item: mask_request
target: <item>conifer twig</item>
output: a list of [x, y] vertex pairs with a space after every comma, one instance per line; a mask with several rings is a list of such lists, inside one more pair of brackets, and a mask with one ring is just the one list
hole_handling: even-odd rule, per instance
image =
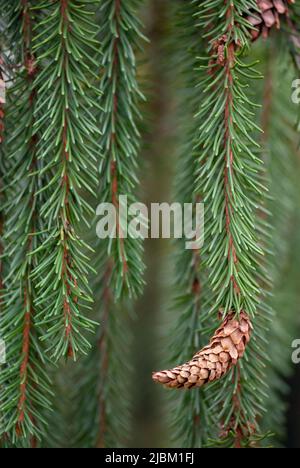
[[[199, 4], [199, 24], [204, 32], [204, 37], [209, 39], [207, 51], [201, 58], [203, 64], [200, 68], [200, 109], [197, 115], [199, 122], [199, 130], [195, 140], [199, 153], [199, 175], [196, 192], [203, 195], [206, 211], [206, 241], [202, 252], [209, 275], [208, 286], [213, 292], [210, 299], [211, 313], [222, 315], [224, 322], [213, 337], [209, 345], [198, 352], [192, 360], [182, 367], [178, 366], [169, 371], [153, 374], [159, 382], [166, 374], [172, 386], [177, 387], [177, 370], [189, 389], [197, 384], [202, 385], [207, 382], [207, 368], [209, 381], [219, 380], [223, 374], [222, 360], [228, 352], [231, 357], [226, 361], [236, 364], [239, 357], [243, 355], [250, 336], [250, 319], [258, 335], [264, 332], [264, 325], [256, 315], [261, 291], [258, 282], [263, 251], [258, 240], [259, 231], [256, 227], [256, 209], [265, 190], [260, 180], [261, 161], [257, 154], [259, 144], [255, 142], [255, 134], [259, 129], [254, 120], [256, 106], [245, 92], [247, 80], [261, 77], [251, 65], [246, 64], [241, 58], [243, 50], [250, 47], [250, 26], [244, 19], [251, 8], [256, 8], [255, 2], [245, 2], [241, 0], [213, 2], [208, 0]], [[211, 392], [212, 407], [216, 407], [228, 392], [227, 406], [216, 416], [227, 435], [225, 439], [234, 446], [247, 444], [257, 426], [257, 417], [260, 412], [260, 401], [264, 386], [255, 397], [247, 379], [253, 370], [243, 361], [239, 366], [227, 367], [227, 376]], [[251, 352], [260, 355], [260, 342], [256, 339]], [[261, 366], [256, 372], [258, 380], [262, 371]], [[212, 352], [215, 346], [217, 355]]]
[[128, 295], [132, 298], [142, 292], [143, 285], [143, 275], [144, 267], [142, 257], [142, 240], [125, 236], [125, 230], [128, 226], [123, 226], [123, 220], [119, 221], [120, 209], [120, 196], [127, 196], [129, 206], [136, 201], [137, 177], [137, 161], [141, 138], [138, 127], [138, 123], [140, 119], [139, 101], [145, 99], [139, 89], [137, 78], [137, 64], [136, 54], [144, 37], [140, 31], [141, 27], [137, 14], [138, 0], [100, 0], [99, 18], [101, 29], [101, 41], [103, 45], [103, 58], [102, 62], [103, 72], [101, 83], [102, 98], [101, 103], [103, 110], [100, 123], [102, 132], [103, 159], [100, 170], [101, 178], [101, 191], [98, 201], [112, 203], [117, 214], [116, 233], [116, 238], [105, 243], [108, 255], [113, 261], [112, 281], [115, 286], [115, 299]]
[[84, 332], [93, 329], [93, 324], [83, 313], [90, 308], [93, 300], [87, 277], [91, 269], [86, 252], [89, 248], [80, 236], [80, 223], [85, 222], [89, 227], [89, 217], [94, 213], [86, 198], [86, 193], [93, 193], [97, 183], [96, 162], [98, 155], [97, 145], [99, 134], [94, 113], [97, 92], [93, 84], [96, 78], [97, 62], [95, 58], [99, 52], [99, 44], [95, 38], [96, 28], [93, 22], [94, 12], [92, 8], [93, 2], [86, 0], [58, 0], [49, 7], [49, 11], [39, 26], [40, 31], [35, 38], [34, 50], [38, 57], [38, 64], [44, 64], [43, 70], [37, 78], [36, 83], [39, 88], [38, 111], [45, 110], [40, 118], [38, 112], [36, 127], [42, 135], [38, 150], [38, 157], [44, 164], [43, 173], [47, 174], [49, 180], [48, 185], [42, 188], [48, 197], [41, 210], [41, 214], [47, 222], [48, 231], [39, 250], [42, 258], [33, 275], [38, 280], [39, 298], [36, 303], [40, 310], [39, 317], [41, 322], [49, 324], [44, 337], [48, 342], [52, 357], [56, 360], [63, 356], [76, 357], [79, 352], [87, 352], [89, 345]]
[[[179, 121], [181, 126], [182, 141], [180, 147], [176, 181], [176, 189], [177, 199], [184, 203], [197, 203], [202, 201], [200, 194], [194, 193], [197, 179], [195, 138], [198, 127], [198, 122], [195, 118], [198, 108], [198, 73], [196, 69], [198, 62], [197, 58], [202, 52], [204, 48], [201, 31], [196, 26], [199, 2], [185, 2], [179, 1], [175, 7], [174, 18], [174, 63], [181, 65], [183, 87], [181, 99], [178, 104]], [[176, 362], [185, 362], [205, 343], [208, 322], [207, 309], [207, 274], [203, 271], [202, 250], [185, 250], [184, 241], [180, 240], [177, 244], [178, 252], [176, 262], [175, 290], [176, 296], [172, 310], [172, 315], [178, 311], [178, 319], [171, 336], [172, 359]], [[170, 401], [171, 407], [170, 416], [175, 442], [185, 447], [201, 448], [206, 444], [210, 425], [210, 417], [205, 390], [200, 388], [193, 392], [187, 392], [183, 395], [170, 395]], [[186, 344], [183, 349], [178, 347], [178, 342]]]
[[136, 55], [144, 38], [140, 31], [141, 25], [137, 15], [137, 8], [141, 2], [134, 0], [101, 0], [99, 4], [98, 17], [102, 47], [102, 73], [100, 87], [102, 95], [100, 101], [101, 109], [100, 116], [101, 144], [103, 153], [100, 168], [100, 190], [98, 198], [99, 203], [111, 203], [115, 209], [117, 218], [115, 238], [99, 240], [96, 245], [97, 254], [95, 263], [98, 274], [94, 287], [97, 292], [96, 298], [95, 317], [101, 325], [91, 352], [79, 370], [79, 374], [88, 367], [91, 374], [85, 378], [75, 395], [76, 401], [94, 415], [93, 420], [89, 421], [85, 414], [80, 413], [78, 420], [81, 428], [78, 432], [78, 441], [80, 445], [103, 447], [122, 446], [128, 434], [129, 419], [128, 364], [125, 359], [129, 351], [130, 333], [129, 329], [130, 319], [127, 311], [130, 307], [126, 300], [135, 298], [143, 289], [143, 275], [144, 267], [142, 257], [143, 249], [141, 239], [133, 239], [124, 235], [127, 227], [123, 225], [123, 218], [119, 223], [120, 211], [120, 195], [127, 196], [128, 206], [136, 201], [138, 155], [141, 138], [138, 128], [140, 118], [139, 101], [144, 98], [139, 89], [137, 77], [137, 60]]
[[[20, 65], [13, 87], [9, 90], [10, 98], [7, 120], [8, 131], [7, 146], [10, 150], [10, 167], [5, 179], [6, 204], [5, 209], [5, 232], [4, 236], [5, 256], [9, 261], [9, 267], [5, 279], [6, 289], [3, 296], [4, 311], [1, 317], [1, 329], [6, 343], [10, 343], [7, 353], [8, 366], [3, 369], [0, 380], [1, 386], [0, 396], [1, 408], [4, 413], [3, 428], [7, 439], [14, 443], [20, 439], [25, 446], [35, 447], [45, 427], [42, 412], [49, 404], [50, 388], [49, 379], [44, 370], [45, 361], [39, 341], [40, 331], [35, 322], [36, 310], [34, 303], [36, 293], [32, 273], [36, 265], [36, 258], [33, 253], [37, 246], [35, 233], [41, 229], [38, 211], [40, 180], [37, 174], [38, 169], [37, 150], [38, 136], [34, 129], [37, 94], [34, 82], [37, 72], [36, 61], [32, 51], [32, 34], [34, 18], [30, 10], [31, 4], [29, 0], [24, 0], [10, 4], [10, 15], [19, 27], [21, 49], [18, 53], [20, 57]], [[15, 106], [10, 105], [13, 101]]]

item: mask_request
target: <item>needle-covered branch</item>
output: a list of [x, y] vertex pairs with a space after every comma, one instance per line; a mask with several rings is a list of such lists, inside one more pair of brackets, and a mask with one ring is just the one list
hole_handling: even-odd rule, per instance
[[97, 29], [94, 24], [93, 0], [59, 0], [50, 4], [40, 5], [40, 9], [47, 6], [47, 14], [38, 26], [33, 49], [38, 58], [38, 64], [42, 69], [34, 84], [39, 88], [35, 128], [41, 135], [37, 156], [44, 166], [41, 174], [46, 174], [50, 182], [40, 190], [46, 198], [40, 213], [46, 222], [47, 232], [42, 234], [43, 242], [37, 253], [42, 257], [34, 273], [38, 286], [39, 297], [35, 304], [39, 310], [39, 320], [48, 327], [45, 335], [52, 357], [56, 360], [63, 356], [76, 357], [79, 352], [87, 352], [89, 345], [84, 332], [93, 329], [93, 323], [85, 316], [93, 303], [91, 290], [88, 283], [88, 276], [90, 272], [89, 248], [81, 237], [82, 222], [89, 226], [93, 210], [87, 200], [88, 194], [94, 194], [98, 179], [96, 165], [99, 154], [98, 142], [100, 133], [97, 124], [95, 114], [97, 91], [93, 85], [97, 79], [99, 47], [96, 37]]
[[[141, 137], [138, 126], [141, 118], [139, 104], [144, 98], [139, 88], [137, 76], [137, 54], [144, 39], [141, 32], [141, 26], [138, 16], [138, 8], [142, 2], [138, 0], [100, 0], [99, 21], [101, 28], [101, 41], [103, 45], [102, 75], [101, 86], [102, 96], [101, 103], [102, 109], [100, 125], [102, 135], [103, 160], [100, 168], [101, 182], [99, 202], [104, 203], [112, 203], [119, 218], [120, 208], [120, 196], [127, 196], [129, 206], [136, 202], [138, 157], [141, 143]], [[124, 295], [134, 297], [141, 293], [143, 286], [143, 277], [144, 267], [142, 258], [143, 248], [141, 239], [124, 238], [127, 227], [122, 225], [125, 220], [121, 219], [115, 227], [116, 238], [104, 243], [107, 254], [113, 261], [112, 283], [115, 290], [114, 295], [116, 299]]]
[[248, 90], [261, 77], [252, 64], [242, 57], [251, 45], [250, 27], [247, 21], [249, 10], [256, 8], [256, 2], [235, 1], [202, 2], [199, 8], [199, 23], [209, 42], [206, 57], [200, 58], [203, 64], [199, 71], [201, 75], [199, 86], [202, 93], [200, 97], [198, 145], [199, 151], [199, 169], [198, 190], [203, 193], [206, 210], [206, 239], [204, 256], [209, 273], [209, 283], [214, 296], [211, 301], [212, 313], [227, 317], [232, 311], [238, 319], [246, 313], [251, 319], [254, 330], [251, 342], [246, 349], [246, 356], [227, 376], [211, 389], [211, 408], [217, 408], [225, 398], [226, 402], [217, 414], [217, 418], [223, 429], [221, 437], [228, 446], [246, 446], [261, 436], [258, 425], [263, 409], [262, 403], [265, 395], [264, 362], [267, 357], [262, 350], [270, 311], [261, 303], [265, 296], [265, 288], [268, 282], [265, 276], [264, 257], [265, 240], [264, 235], [264, 221], [259, 218], [263, 198], [266, 192], [263, 183], [263, 169], [258, 140], [260, 132], [256, 117], [258, 105], [251, 99]]
[[2, 370], [0, 376], [0, 410], [3, 414], [1, 428], [6, 440], [15, 443], [19, 441], [25, 446], [35, 446], [45, 427], [43, 415], [44, 409], [50, 406], [50, 383], [45, 368], [46, 359], [39, 339], [41, 331], [36, 322], [36, 308], [35, 301], [37, 297], [36, 286], [32, 278], [32, 274], [37, 265], [37, 256], [33, 253], [38, 247], [37, 233], [44, 228], [39, 213], [39, 207], [43, 197], [39, 193], [44, 179], [39, 177], [40, 163], [37, 158], [37, 147], [39, 136], [34, 126], [37, 100], [37, 90], [35, 86], [35, 79], [39, 72], [32, 48], [32, 34], [35, 22], [40, 13], [37, 9], [33, 15], [30, 9], [33, 3], [28, 0], [11, 2], [9, 20], [19, 25], [21, 49], [17, 50], [18, 69], [13, 85], [9, 88], [8, 101], [5, 155], [9, 162], [6, 168], [4, 180], [5, 207], [4, 240], [4, 258], [9, 267], [5, 271], [2, 303], [3, 309], [0, 319], [1, 336], [7, 344], [7, 364]]
[[[198, 178], [195, 192], [203, 198], [206, 213], [205, 242], [202, 254], [204, 266], [209, 276], [206, 286], [209, 290], [210, 313], [217, 321], [219, 316], [224, 320], [213, 335], [209, 345], [199, 350], [191, 361], [170, 370], [154, 373], [154, 379], [173, 388], [202, 386], [213, 381], [208, 398], [211, 411], [216, 411], [216, 430], [223, 428], [221, 439], [230, 446], [243, 446], [260, 437], [257, 421], [261, 413], [265, 384], [261, 383], [255, 391], [251, 376], [257, 385], [263, 378], [263, 356], [261, 346], [265, 335], [267, 311], [261, 317], [257, 316], [257, 310], [267, 282], [264, 278], [262, 228], [258, 215], [262, 197], [265, 191], [262, 181], [263, 169], [257, 139], [260, 130], [255, 121], [258, 104], [252, 102], [247, 91], [248, 85], [261, 76], [243, 57], [243, 52], [251, 47], [251, 27], [246, 19], [251, 9], [256, 7], [255, 2], [246, 2], [242, 0], [226, 1], [221, 0], [216, 2], [209, 1], [201, 2], [198, 9], [198, 23], [207, 41], [207, 46], [199, 60], [203, 64], [199, 67], [198, 94], [199, 111], [196, 116], [198, 124], [195, 140], [198, 165]], [[254, 367], [252, 362], [253, 356], [260, 356], [260, 364]], [[250, 348], [249, 343], [254, 325], [255, 330]], [[246, 350], [250, 358], [241, 360]], [[225, 397], [226, 403], [223, 408], [219, 406]]]

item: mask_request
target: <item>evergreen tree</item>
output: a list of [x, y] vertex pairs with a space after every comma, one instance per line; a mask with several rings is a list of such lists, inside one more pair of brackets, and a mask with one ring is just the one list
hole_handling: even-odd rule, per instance
[[[148, 24], [147, 12], [152, 0], [0, 0], [0, 346], [6, 345], [6, 363], [0, 363], [0, 444], [2, 448], [70, 447], [125, 447], [130, 444], [133, 385], [139, 386], [139, 377], [132, 369], [132, 321], [136, 318], [135, 305], [144, 288], [143, 238], [133, 239], [124, 210], [124, 199], [138, 211], [141, 173], [143, 150], [147, 143], [141, 122], [146, 122], [153, 97], [142, 92], [142, 77], [149, 75], [147, 85], [151, 90], [151, 77], [144, 59]], [[172, 369], [154, 373], [153, 379], [170, 388], [167, 423], [173, 436], [164, 443], [188, 448], [219, 447], [241, 448], [282, 445], [285, 434], [285, 402], [289, 389], [285, 379], [291, 374], [290, 347], [297, 329], [299, 227], [299, 118], [296, 105], [291, 102], [291, 84], [300, 67], [299, 4], [291, 0], [165, 0], [170, 18], [168, 29], [171, 73], [176, 74], [170, 95], [177, 104], [176, 116], [170, 116], [170, 126], [176, 121], [177, 161], [174, 198], [181, 203], [205, 203], [205, 245], [187, 251], [184, 238], [174, 242], [172, 259], [174, 268], [171, 339], [163, 352]], [[106, 239], [101, 238], [98, 203], [112, 206], [117, 217]]]

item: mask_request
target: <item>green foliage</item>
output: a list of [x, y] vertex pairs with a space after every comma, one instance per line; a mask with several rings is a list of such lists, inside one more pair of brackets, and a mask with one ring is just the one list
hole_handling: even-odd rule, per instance
[[[196, 190], [200, 200], [203, 196], [206, 207], [206, 241], [201, 253], [203, 278], [207, 269], [209, 276], [201, 290], [202, 311], [195, 311], [193, 323], [191, 311], [196, 299], [187, 294], [178, 301], [182, 313], [174, 337], [191, 344], [190, 354], [193, 350], [193, 337], [199, 347], [201, 343], [197, 337], [205, 318], [205, 305], [211, 304], [210, 316], [221, 310], [225, 314], [233, 309], [237, 314], [243, 309], [254, 316], [254, 335], [245, 357], [223, 380], [209, 386], [202, 395], [202, 390], [182, 396], [180, 408], [176, 414], [174, 427], [178, 430], [180, 440], [187, 446], [200, 446], [204, 443], [216, 447], [253, 447], [269, 444], [269, 430], [276, 432], [277, 438], [282, 432], [284, 407], [281, 403], [286, 387], [282, 379], [289, 371], [291, 329], [295, 324], [295, 309], [292, 304], [288, 315], [282, 311], [282, 299], [277, 287], [275, 297], [270, 299], [271, 275], [276, 285], [282, 279], [280, 256], [274, 261], [269, 257], [270, 248], [282, 249], [282, 238], [287, 237], [281, 230], [291, 227], [287, 220], [297, 198], [293, 187], [297, 187], [289, 163], [279, 158], [296, 139], [291, 130], [293, 113], [290, 109], [291, 120], [276, 128], [270, 138], [273, 161], [267, 165], [270, 172], [268, 179], [263, 175], [262, 154], [259, 145], [258, 107], [248, 91], [253, 80], [262, 77], [243, 57], [244, 51], [250, 48], [245, 20], [250, 5], [243, 2], [220, 3], [218, 9], [215, 2], [202, 2], [198, 7], [199, 24], [209, 40], [207, 51], [200, 52], [202, 65], [199, 70], [202, 76], [192, 100], [201, 103], [196, 119], [200, 131], [195, 131], [196, 141], [192, 131], [188, 139], [190, 147], [186, 145], [180, 172], [186, 182], [193, 186], [193, 171], [183, 170], [185, 162], [191, 169], [195, 156], [200, 167]], [[276, 197], [271, 205], [262, 204], [267, 182]], [[276, 237], [273, 237], [269, 207], [276, 218]], [[198, 432], [194, 417], [196, 407], [200, 413], [200, 427], [205, 433]], [[181, 362], [191, 356], [178, 353], [177, 358]], [[276, 106], [274, 121], [279, 123], [280, 113]], [[269, 345], [270, 355], [278, 358], [272, 363], [266, 352]], [[184, 331], [186, 326], [190, 330], [192, 341]], [[184, 269], [181, 262], [179, 270], [181, 279]], [[283, 215], [278, 218], [278, 205]], [[291, 108], [286, 100], [283, 108]], [[271, 311], [274, 306], [277, 316]], [[191, 159], [185, 154], [193, 154]], [[273, 112], [267, 108], [264, 112]], [[281, 186], [283, 191], [278, 195]]]
[[[129, 205], [136, 202], [138, 155], [141, 139], [138, 124], [140, 120], [139, 102], [144, 99], [137, 82], [137, 74], [136, 53], [141, 46], [140, 42], [145, 39], [141, 32], [141, 25], [137, 15], [137, 8], [141, 2], [134, 0], [121, 1], [117, 0], [101, 0], [98, 13], [101, 30], [100, 36], [103, 48], [101, 88], [102, 94], [101, 105], [103, 109], [100, 121], [100, 127], [102, 132], [101, 145], [103, 149], [103, 158], [100, 169], [101, 189], [98, 199], [102, 202], [112, 203], [118, 215], [120, 212], [119, 197], [123, 195], [127, 196]], [[116, 226], [117, 238], [103, 242], [109, 257], [113, 263], [112, 282], [115, 288], [114, 296], [118, 299], [125, 294], [134, 297], [142, 292], [143, 286], [143, 275], [144, 267], [142, 257], [143, 248], [141, 240], [130, 238], [122, 239], [125, 227], [123, 218]]]
[[[112, 203], [118, 215], [121, 210], [119, 196], [126, 195], [129, 205], [137, 201], [142, 137], [139, 129], [144, 112], [140, 75], [147, 75], [147, 65], [137, 66], [145, 40], [140, 14], [141, 0], [0, 0], [0, 37], [1, 77], [6, 79], [7, 101], [0, 109], [5, 128], [0, 144], [0, 336], [7, 346], [7, 361], [0, 369], [0, 448], [57, 447], [123, 447], [128, 445], [131, 425], [131, 397], [134, 374], [130, 367], [132, 333], [131, 328], [133, 300], [142, 293], [144, 285], [143, 239], [123, 238], [125, 219], [115, 225], [117, 238], [95, 239], [95, 203]], [[178, 129], [178, 162], [176, 180], [176, 201], [205, 203], [205, 242], [201, 250], [185, 250], [184, 239], [176, 242], [172, 336], [169, 353], [172, 364], [185, 362], [208, 341], [220, 322], [229, 312], [249, 314], [255, 330], [244, 358], [223, 379], [198, 390], [171, 393], [170, 425], [176, 447], [256, 447], [279, 443], [284, 436], [286, 379], [291, 373], [290, 345], [299, 323], [296, 315], [299, 298], [297, 279], [299, 207], [297, 130], [293, 128], [297, 109], [290, 101], [291, 63], [286, 61], [288, 48], [299, 70], [299, 5], [295, 3], [284, 25], [281, 43], [271, 36], [269, 43], [282, 46], [283, 59], [275, 60], [273, 51], [263, 42], [253, 45], [247, 15], [258, 7], [256, 0], [172, 0], [169, 14], [174, 15], [171, 62], [176, 73]], [[61, 358], [72, 358], [66, 365]]]
[[97, 79], [97, 57], [99, 53], [99, 44], [95, 37], [97, 30], [93, 23], [94, 12], [91, 8], [95, 2], [89, 0], [67, 1], [60, 0], [50, 5], [45, 3], [34, 8], [47, 8], [47, 16], [37, 25], [33, 51], [37, 54], [39, 71], [34, 85], [39, 89], [35, 115], [36, 121], [35, 128], [41, 135], [38, 145], [37, 157], [43, 164], [42, 172], [47, 178], [48, 182], [41, 190], [45, 197], [45, 202], [41, 208], [40, 216], [45, 219], [45, 229], [42, 235], [41, 245], [36, 251], [41, 257], [33, 276], [37, 284], [39, 298], [36, 302], [39, 320], [47, 327], [44, 337], [47, 341], [51, 357], [56, 360], [63, 356], [71, 356], [75, 358], [79, 352], [86, 353], [90, 346], [83, 331], [93, 329], [93, 323], [85, 316], [93, 301], [93, 295], [88, 283], [88, 276], [91, 270], [88, 254], [89, 248], [80, 236], [83, 222], [89, 225], [93, 210], [87, 200], [87, 193], [94, 193], [97, 182], [96, 164], [99, 159], [99, 131], [95, 115], [97, 91], [94, 84]]
[[[238, 2], [230, 7], [219, 4], [219, 9], [211, 8], [211, 2], [204, 3], [192, 2], [189, 11], [185, 4], [180, 6], [179, 25], [183, 27], [185, 48], [180, 61], [184, 65], [187, 81], [183, 101], [188, 113], [183, 115], [181, 127], [186, 129], [186, 142], [183, 146], [178, 168], [180, 198], [183, 202], [204, 200], [206, 209], [205, 240], [204, 248], [198, 253], [185, 251], [184, 246], [180, 244], [176, 291], [180, 283], [184, 290], [175, 303], [181, 315], [173, 334], [175, 342], [186, 342], [186, 348], [180, 351], [174, 342], [175, 352], [171, 362], [183, 362], [204, 345], [215, 328], [217, 314], [220, 310], [225, 314], [232, 310], [238, 313], [242, 310], [255, 314], [259, 305], [261, 313], [256, 317], [254, 338], [243, 363], [219, 383], [211, 385], [205, 390], [196, 390], [174, 399], [174, 425], [176, 441], [180, 440], [186, 447], [200, 447], [208, 444], [226, 446], [246, 446], [258, 444], [265, 436], [259, 434], [258, 420], [264, 413], [263, 404], [267, 396], [264, 376], [266, 357], [263, 353], [271, 312], [268, 306], [261, 303], [270, 285], [262, 256], [262, 248], [267, 249], [269, 222], [261, 205], [262, 194], [266, 193], [264, 186], [262, 160], [258, 145], [254, 140], [259, 140], [259, 129], [256, 123], [258, 106], [253, 103], [247, 90], [246, 81], [261, 78], [260, 74], [244, 61], [240, 49], [233, 44], [240, 44], [249, 49], [248, 33], [240, 13], [244, 2]], [[201, 50], [199, 38], [203, 30], [207, 31], [208, 45], [204, 43]], [[260, 364], [250, 359], [249, 355], [260, 356]], [[219, 11], [223, 11], [224, 24], [219, 19]], [[198, 16], [200, 29], [194, 27]], [[224, 63], [218, 63], [222, 59], [219, 46], [224, 57]], [[244, 8], [243, 18], [249, 9]], [[234, 48], [234, 58], [230, 55]]]
[[[205, 317], [205, 302], [210, 305], [210, 315], [216, 318], [220, 311], [225, 315], [231, 311], [239, 314], [243, 309], [254, 318], [266, 283], [262, 264], [264, 223], [259, 221], [258, 214], [261, 197], [265, 190], [262, 184], [262, 163], [255, 140], [259, 129], [254, 120], [257, 107], [246, 91], [249, 81], [260, 78], [259, 73], [243, 59], [242, 51], [250, 47], [247, 25], [244, 19], [251, 4], [237, 1], [229, 3], [207, 1], [198, 5], [199, 25], [205, 33], [204, 39], [209, 38], [207, 49], [201, 52], [200, 80], [197, 85], [198, 96], [194, 97], [200, 108], [196, 116], [198, 129], [195, 133], [193, 154], [199, 167], [198, 178], [194, 185], [196, 194], [206, 205], [206, 239], [201, 255], [203, 265], [209, 276], [204, 288], [202, 313]], [[262, 403], [265, 397], [263, 345], [265, 341], [268, 312], [266, 307], [261, 307], [266, 314], [255, 317], [255, 336], [245, 359], [220, 382], [210, 385], [207, 392], [205, 417], [208, 413], [214, 422], [214, 426], [207, 424], [217, 446], [219, 439], [224, 446], [246, 446], [252, 443], [252, 434], [259, 431], [257, 422], [263, 411]], [[260, 356], [258, 365], [249, 355]], [[185, 427], [191, 427], [188, 413]], [[202, 444], [200, 436], [195, 444]]]
[[[259, 265], [256, 253], [263, 254], [257, 242], [255, 230], [256, 197], [265, 191], [260, 182], [261, 161], [257, 154], [258, 144], [252, 139], [257, 126], [253, 119], [256, 106], [247, 96], [245, 89], [251, 79], [261, 78], [251, 64], [247, 64], [241, 54], [241, 47], [249, 47], [249, 42], [242, 15], [248, 11], [249, 2], [237, 1], [227, 4], [220, 1], [210, 13], [211, 2], [203, 2], [199, 9], [199, 23], [203, 30], [209, 30], [204, 36], [209, 38], [209, 45], [207, 57], [203, 57], [203, 64], [201, 68], [204, 72], [199, 86], [203, 92], [198, 116], [200, 123], [198, 147], [202, 149], [199, 159], [199, 181], [197, 191], [205, 194], [204, 199], [207, 213], [206, 228], [206, 249], [209, 258], [207, 263], [210, 270], [210, 282], [216, 294], [214, 309], [217, 313], [221, 308], [224, 315], [233, 310], [238, 313], [244, 309], [250, 316], [255, 314], [260, 290], [255, 277], [255, 270]], [[225, 63], [221, 66], [215, 44], [224, 34], [226, 38], [224, 45]], [[224, 22], [218, 21], [219, 16], [224, 17]], [[237, 49], [235, 44], [241, 44]]]
[[[179, 147], [177, 177], [175, 181], [176, 193], [176, 200], [184, 203], [199, 202], [202, 198], [201, 194], [195, 192], [195, 188], [197, 177], [195, 138], [199, 124], [194, 117], [198, 109], [198, 99], [199, 91], [197, 87], [198, 74], [196, 68], [198, 62], [197, 58], [204, 48], [200, 30], [196, 28], [196, 14], [201, 2], [191, 2], [187, 5], [179, 1], [174, 13], [174, 30], [173, 45], [176, 52], [174, 61], [180, 64], [181, 78], [180, 83], [182, 87], [178, 106], [179, 122], [182, 138]], [[186, 361], [205, 344], [208, 337], [208, 309], [205, 305], [207, 298], [207, 275], [203, 270], [202, 251], [185, 250], [184, 239], [177, 242], [176, 270], [174, 289], [176, 296], [171, 312], [172, 316], [176, 314], [178, 318], [171, 332], [171, 347], [174, 351], [171, 356], [170, 365]], [[170, 395], [171, 411], [171, 426], [175, 444], [186, 447], [202, 448], [207, 441], [211, 419], [207, 404], [207, 398], [204, 390], [198, 389], [194, 391]], [[178, 342], [185, 343], [185, 347], [178, 347]], [[178, 40], [182, 47], [178, 49]]]
[[[121, 224], [116, 226], [117, 239], [99, 240], [96, 244], [95, 268], [99, 273], [94, 285], [96, 293], [95, 320], [100, 321], [100, 329], [95, 338], [92, 350], [79, 368], [77, 375], [83, 376], [74, 396], [78, 409], [78, 432], [74, 442], [76, 446], [89, 447], [119, 447], [125, 445], [130, 429], [129, 409], [130, 405], [130, 374], [129, 370], [130, 352], [130, 316], [128, 312], [133, 306], [131, 300], [141, 293], [143, 288], [143, 247], [141, 239], [121, 238], [124, 228], [122, 219]], [[118, 216], [120, 212], [119, 196], [126, 195], [129, 204], [136, 203], [138, 157], [141, 140], [138, 125], [141, 118], [139, 108], [140, 101], [144, 99], [139, 89], [137, 75], [137, 60], [136, 55], [144, 38], [140, 31], [141, 25], [137, 15], [138, 7], [141, 2], [133, 0], [126, 1], [100, 0], [97, 15], [102, 46], [101, 79], [100, 87], [102, 95], [100, 103], [103, 110], [100, 115], [101, 143], [103, 157], [100, 167], [100, 190], [97, 201], [104, 203], [112, 203]]]
[[34, 444], [36, 438], [40, 438], [45, 426], [45, 422], [42, 416], [43, 409], [50, 406], [49, 398], [51, 393], [49, 378], [45, 369], [46, 357], [39, 339], [41, 332], [36, 319], [36, 302], [38, 298], [36, 287], [31, 276], [38, 263], [37, 256], [32, 253], [38, 248], [38, 238], [36, 234], [44, 228], [39, 213], [39, 207], [43, 200], [43, 196], [40, 192], [44, 180], [38, 175], [41, 167], [37, 157], [37, 147], [38, 135], [34, 128], [37, 95], [34, 80], [36, 71], [31, 46], [32, 18], [28, 3], [15, 2], [11, 6], [11, 23], [18, 24], [21, 32], [22, 50], [20, 57], [20, 68], [13, 85], [9, 90], [6, 118], [6, 144], [9, 149], [9, 158], [4, 177], [5, 202], [4, 209], [5, 232], [3, 241], [6, 265], [9, 261], [9, 269], [4, 268], [3, 277], [4, 290], [1, 301], [1, 319], [0, 324], [1, 336], [8, 345], [7, 350], [7, 364], [1, 372], [0, 381], [0, 411], [3, 415], [1, 431], [4, 431], [7, 437], [14, 442], [21, 436], [26, 444]]

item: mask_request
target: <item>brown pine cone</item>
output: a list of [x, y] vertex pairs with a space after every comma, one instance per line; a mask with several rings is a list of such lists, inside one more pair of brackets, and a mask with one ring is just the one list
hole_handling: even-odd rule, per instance
[[253, 328], [248, 315], [242, 311], [238, 320], [233, 313], [228, 315], [220, 327], [215, 333], [208, 346], [196, 353], [192, 360], [183, 365], [174, 368], [170, 370], [157, 372], [153, 374], [153, 380], [169, 388], [183, 388], [190, 389], [194, 387], [201, 387], [207, 383], [217, 380], [224, 376], [238, 361], [244, 354], [246, 346], [250, 340], [251, 333]]
[[258, 7], [262, 13], [254, 12], [249, 15], [247, 19], [256, 29], [251, 31], [252, 36], [253, 40], [255, 40], [262, 35], [264, 38], [268, 37], [270, 31], [274, 26], [280, 29], [280, 17], [283, 15], [288, 15], [289, 4], [295, 3], [295, 0], [257, 0]]

